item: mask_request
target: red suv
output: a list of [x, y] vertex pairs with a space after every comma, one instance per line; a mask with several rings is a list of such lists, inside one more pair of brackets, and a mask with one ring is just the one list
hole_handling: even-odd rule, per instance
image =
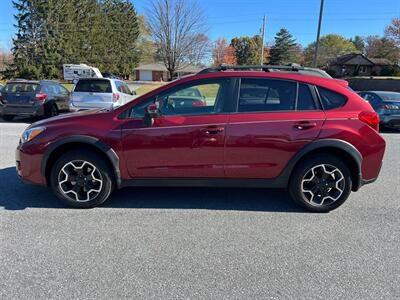
[[385, 149], [385, 140], [378, 134], [379, 118], [370, 105], [348, 87], [347, 82], [313, 76], [304, 75], [289, 67], [261, 66], [262, 71], [238, 71], [225, 68], [207, 69], [197, 74], [173, 82], [138, 98], [131, 102], [112, 111], [103, 110], [89, 111], [59, 116], [32, 124], [23, 133], [16, 154], [17, 172], [23, 181], [52, 187], [57, 197], [71, 206], [83, 208], [97, 206], [104, 202], [115, 188], [130, 186], [208, 186], [263, 188], [287, 188], [294, 201], [311, 211], [326, 212], [340, 206], [348, 197], [351, 191], [356, 191], [364, 184], [373, 182], [379, 174]]

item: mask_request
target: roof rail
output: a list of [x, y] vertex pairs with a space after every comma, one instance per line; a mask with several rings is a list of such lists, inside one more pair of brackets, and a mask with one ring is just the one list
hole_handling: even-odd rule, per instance
[[261, 70], [265, 72], [270, 72], [274, 70], [279, 70], [296, 71], [303, 70], [305, 69], [301, 66], [297, 65], [292, 64], [294, 65], [234, 65], [236, 66], [230, 65], [220, 65], [219, 67], [211, 68], [207, 68], [202, 70], [197, 74], [204, 74], [222, 71], [233, 70], [257, 70], [257, 69]]

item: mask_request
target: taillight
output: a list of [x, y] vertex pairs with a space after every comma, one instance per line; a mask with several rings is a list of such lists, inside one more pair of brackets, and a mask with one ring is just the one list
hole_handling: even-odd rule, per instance
[[118, 93], [114, 93], [112, 94], [113, 98], [113, 102], [116, 102], [120, 99], [120, 95]]
[[37, 96], [35, 97], [37, 101], [45, 101], [47, 97], [47, 94], [43, 93], [39, 93], [35, 95]]
[[358, 117], [360, 121], [361, 121], [370, 126], [377, 131], [379, 131], [379, 123], [380, 121], [379, 116], [376, 112], [372, 111], [363, 111], [361, 112], [360, 112]]
[[206, 106], [205, 102], [201, 100], [195, 100], [192, 104], [192, 106], [197, 107], [199, 107]]
[[396, 110], [400, 109], [400, 107], [398, 105], [388, 104], [383, 104], [379, 106], [381, 109], [390, 110]]

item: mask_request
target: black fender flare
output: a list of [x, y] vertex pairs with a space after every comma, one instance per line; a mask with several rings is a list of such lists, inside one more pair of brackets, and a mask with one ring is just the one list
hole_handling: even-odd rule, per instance
[[286, 186], [289, 183], [290, 177], [294, 168], [299, 161], [306, 155], [315, 150], [326, 148], [336, 149], [341, 150], [345, 152], [353, 159], [357, 166], [357, 176], [354, 188], [352, 189], [357, 190], [362, 186], [362, 174], [361, 167], [363, 158], [361, 154], [353, 145], [348, 142], [342, 140], [336, 139], [324, 139], [322, 140], [317, 140], [305, 146], [293, 156], [279, 176], [280, 179], [284, 181]]
[[48, 161], [51, 155], [55, 150], [64, 145], [71, 143], [80, 143], [85, 144], [96, 147], [99, 150], [106, 155], [110, 162], [112, 166], [116, 181], [117, 187], [121, 186], [121, 176], [119, 166], [119, 158], [116, 152], [108, 145], [97, 138], [91, 136], [81, 135], [73, 135], [75, 136], [70, 136], [59, 140], [53, 143], [48, 147], [43, 156], [41, 164], [41, 172], [42, 176], [46, 177], [46, 169]]

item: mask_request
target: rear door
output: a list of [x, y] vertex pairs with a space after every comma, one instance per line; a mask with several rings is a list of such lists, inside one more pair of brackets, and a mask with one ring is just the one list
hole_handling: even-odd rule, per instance
[[10, 106], [30, 107], [34, 105], [36, 101], [36, 94], [40, 92], [41, 87], [38, 83], [24, 82], [14, 82], [6, 84], [2, 92], [3, 98], [3, 102]]
[[89, 108], [94, 107], [92, 108], [104, 107], [113, 103], [112, 88], [110, 80], [106, 79], [80, 79], [77, 83], [74, 90], [73, 95], [73, 101], [75, 106], [81, 106]]
[[292, 81], [255, 78], [241, 78], [237, 107], [237, 113], [231, 114], [227, 126], [225, 156], [225, 174], [227, 178], [274, 178], [279, 175], [294, 154], [317, 137], [325, 119], [325, 115], [316, 99], [314, 91], [309, 85]]

